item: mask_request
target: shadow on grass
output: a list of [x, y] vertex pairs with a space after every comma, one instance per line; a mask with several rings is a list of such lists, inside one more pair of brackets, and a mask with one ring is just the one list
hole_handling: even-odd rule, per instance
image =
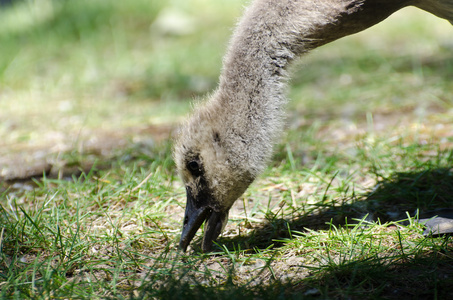
[[[381, 258], [348, 260], [341, 264], [328, 265], [318, 269], [313, 269], [311, 276], [294, 280], [286, 281], [279, 279], [272, 279], [261, 281], [257, 284], [247, 283], [237, 283], [234, 270], [230, 270], [228, 277], [223, 283], [212, 285], [202, 284], [199, 278], [190, 277], [189, 272], [181, 276], [175, 272], [165, 278], [163, 282], [157, 279], [143, 284], [139, 289], [140, 293], [130, 298], [135, 299], [151, 298], [168, 299], [310, 299], [357, 299], [361, 298], [372, 299], [451, 299], [453, 295], [453, 270], [450, 260], [444, 255], [447, 247], [446, 243], [435, 252], [425, 253], [415, 257], [407, 257], [400, 255], [393, 259]], [[300, 266], [301, 270], [306, 267]]]
[[[357, 299], [361, 298], [374, 299], [453, 299], [452, 237], [447, 237], [428, 250], [420, 245], [415, 245], [415, 250], [409, 255], [395, 249], [395, 253], [365, 258], [359, 256], [341, 261], [323, 262], [321, 266], [311, 269], [308, 278], [301, 275], [298, 279], [286, 281], [279, 279], [262, 280], [259, 284], [233, 283], [238, 281], [233, 269], [223, 284], [212, 286], [200, 285], [200, 279], [191, 281], [170, 278], [163, 289], [155, 289], [152, 283], [143, 287], [142, 294], [165, 299], [184, 299], [192, 297], [199, 299], [215, 298], [220, 299], [320, 299]], [[288, 226], [292, 231], [327, 230], [333, 224], [337, 226], [346, 225], [345, 219], [350, 220], [354, 218], [362, 219], [367, 214], [376, 220], [383, 222], [396, 221], [407, 218], [407, 211], [412, 217], [418, 209], [421, 217], [440, 215], [452, 218], [453, 208], [453, 170], [449, 168], [434, 168], [416, 172], [396, 173], [389, 178], [379, 182], [375, 189], [362, 197], [354, 199], [353, 203], [325, 209], [313, 214], [300, 216], [294, 219], [270, 218], [266, 224], [254, 230], [252, 234], [244, 237], [222, 238], [219, 242], [231, 250], [256, 248], [262, 250], [282, 245], [275, 240], [289, 239]], [[302, 275], [307, 270], [307, 266], [299, 266]]]
[[426, 218], [437, 216], [448, 218], [453, 218], [453, 170], [449, 168], [436, 168], [415, 172], [396, 173], [389, 178], [383, 180], [377, 184], [374, 190], [363, 196], [359, 196], [348, 203], [337, 206], [331, 206], [327, 208], [321, 208], [313, 213], [298, 216], [290, 219], [269, 214], [267, 222], [256, 228], [249, 236], [241, 236], [219, 239], [220, 243], [225, 245], [230, 249], [247, 249], [251, 247], [259, 249], [267, 249], [273, 246], [279, 247], [281, 243], [275, 241], [290, 238], [289, 230], [303, 232], [310, 230], [328, 230], [331, 225], [340, 226], [353, 223], [351, 221], [357, 219], [362, 220], [365, 216], [368, 221], [378, 221], [382, 223], [407, 219], [408, 215], [415, 217]]

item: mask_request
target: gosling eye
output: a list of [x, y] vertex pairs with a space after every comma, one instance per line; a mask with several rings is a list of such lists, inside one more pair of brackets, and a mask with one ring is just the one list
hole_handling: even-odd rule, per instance
[[201, 163], [198, 161], [195, 160], [188, 162], [187, 166], [192, 175], [196, 176], [200, 176], [202, 172], [201, 167]]

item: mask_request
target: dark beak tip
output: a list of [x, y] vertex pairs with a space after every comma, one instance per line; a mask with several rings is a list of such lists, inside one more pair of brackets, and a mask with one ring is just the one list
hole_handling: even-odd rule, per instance
[[179, 243], [179, 249], [183, 252], [185, 253], [187, 250], [188, 244], [181, 240]]
[[186, 209], [186, 213], [184, 219], [184, 223], [181, 236], [180, 238], [179, 247], [185, 253], [190, 243], [194, 238], [196, 233], [201, 226], [204, 221], [208, 218], [210, 214], [210, 210], [208, 207], [204, 207], [196, 208], [188, 202]]
[[206, 243], [203, 243], [202, 247], [202, 251], [203, 253], [207, 253], [212, 252], [213, 241], [210, 241]]
[[195, 206], [195, 201], [189, 193], [187, 195], [187, 202], [184, 219], [184, 223], [181, 236], [180, 238], [179, 247], [183, 252], [186, 252], [188, 246], [195, 236], [196, 233], [203, 223], [205, 221], [205, 230], [201, 248], [204, 253], [212, 251], [213, 242], [215, 241], [222, 231], [228, 216], [228, 211], [217, 211], [213, 209], [208, 205], [203, 205], [200, 207]]

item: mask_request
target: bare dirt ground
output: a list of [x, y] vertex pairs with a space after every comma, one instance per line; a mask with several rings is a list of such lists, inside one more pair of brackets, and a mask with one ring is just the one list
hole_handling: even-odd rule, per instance
[[[55, 132], [44, 135], [47, 137], [38, 145], [36, 145], [25, 142], [6, 145], [7, 144], [0, 145], [0, 182], [5, 181], [12, 183], [41, 177], [45, 174], [50, 177], [62, 177], [71, 176], [71, 174], [80, 174], [81, 171], [89, 171], [95, 160], [106, 161], [112, 158], [115, 153], [133, 144], [144, 144], [151, 147], [155, 144], [163, 141], [169, 138], [174, 127], [174, 125], [145, 126], [129, 128], [119, 131], [97, 130], [87, 132], [76, 142], [67, 136], [72, 136], [61, 132]], [[75, 151], [85, 157], [82, 161], [73, 162], [68, 154]]]

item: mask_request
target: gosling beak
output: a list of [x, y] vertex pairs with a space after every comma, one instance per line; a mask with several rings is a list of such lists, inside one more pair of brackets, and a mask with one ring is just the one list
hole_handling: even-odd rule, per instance
[[187, 202], [186, 207], [183, 227], [179, 245], [181, 249], [185, 252], [188, 246], [193, 239], [196, 233], [206, 219], [205, 231], [202, 243], [202, 251], [207, 252], [211, 251], [213, 243], [221, 233], [227, 220], [228, 214], [214, 211], [206, 204], [197, 207], [196, 203], [207, 203], [206, 198], [205, 201], [199, 201], [193, 197], [191, 192], [187, 189]]
[[221, 233], [227, 222], [228, 214], [219, 212], [212, 211], [210, 216], [209, 216], [205, 225], [205, 231], [202, 243], [202, 251], [206, 253], [212, 250], [213, 243]]

